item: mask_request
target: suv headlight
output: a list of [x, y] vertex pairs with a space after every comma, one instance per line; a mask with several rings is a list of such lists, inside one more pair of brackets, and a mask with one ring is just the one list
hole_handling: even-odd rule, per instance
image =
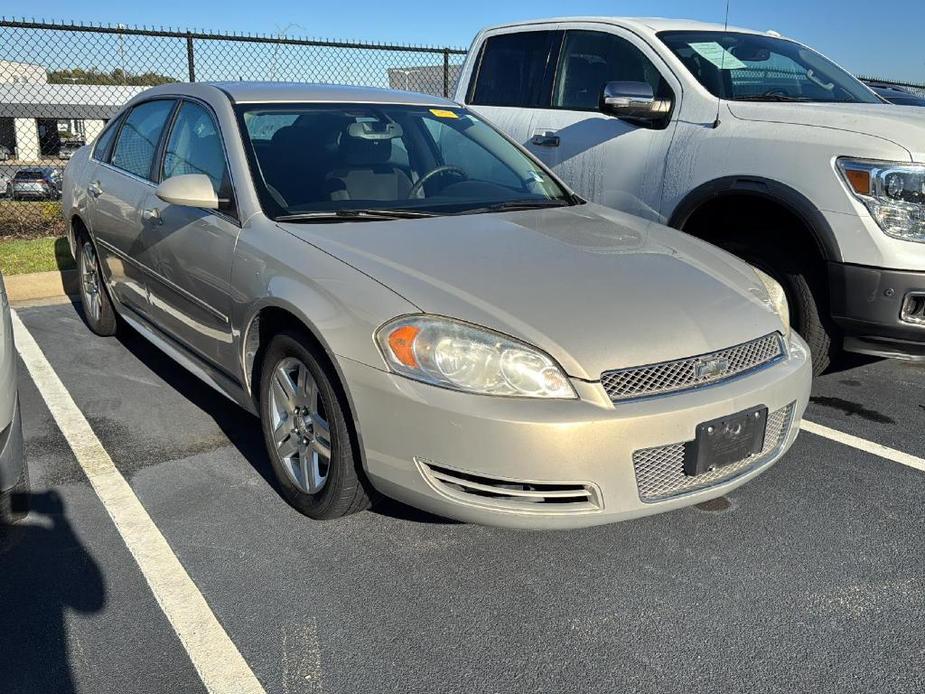
[[752, 268], [766, 289], [770, 306], [779, 317], [783, 325], [783, 332], [785, 339], [789, 339], [791, 331], [789, 306], [785, 291], [780, 283], [766, 273], [756, 267], [752, 266]]
[[376, 340], [387, 363], [394, 372], [422, 382], [456, 390], [480, 394], [538, 398], [577, 398], [577, 394], [562, 369], [552, 358], [535, 348], [490, 330], [447, 318], [431, 316], [408, 316], [388, 322], [376, 331]]
[[839, 159], [837, 165], [845, 181], [857, 199], [863, 202], [884, 233], [894, 238], [925, 243], [925, 165], [843, 159]]

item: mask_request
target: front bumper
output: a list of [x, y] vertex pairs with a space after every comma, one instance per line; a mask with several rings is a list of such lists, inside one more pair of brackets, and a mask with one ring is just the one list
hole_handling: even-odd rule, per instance
[[[429, 386], [351, 361], [340, 360], [355, 408], [368, 477], [382, 493], [424, 510], [463, 521], [520, 528], [568, 528], [595, 525], [653, 514], [700, 502], [721, 495], [761, 473], [780, 458], [795, 439], [810, 391], [811, 367], [806, 344], [794, 334], [787, 357], [766, 368], [712, 386], [613, 405], [599, 383], [573, 381], [581, 398], [576, 401], [545, 401], [470, 395]], [[752, 464], [741, 466], [709, 486], [658, 500], [642, 500], [637, 478], [638, 453], [692, 441], [698, 424], [762, 405], [771, 413], [791, 408], [776, 445]], [[585, 503], [533, 503], [529, 500], [501, 505], [493, 496], [478, 494], [485, 482], [527, 482], [543, 489], [587, 490]], [[460, 492], [458, 486], [442, 484], [441, 479], [461, 478], [475, 493]]]
[[25, 500], [15, 498], [17, 494], [22, 495], [28, 488], [28, 479], [25, 461], [21, 420], [19, 403], [17, 395], [14, 403], [12, 420], [0, 433], [0, 526], [6, 520], [14, 520], [23, 514]]
[[894, 270], [843, 263], [830, 262], [828, 266], [831, 314], [832, 318], [845, 335], [845, 350], [880, 356], [910, 359], [925, 359], [925, 323], [916, 323], [902, 320], [902, 307], [909, 293], [925, 292], [925, 272]]

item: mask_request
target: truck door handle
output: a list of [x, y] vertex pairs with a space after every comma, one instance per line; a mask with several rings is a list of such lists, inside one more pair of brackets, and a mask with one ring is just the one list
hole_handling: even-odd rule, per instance
[[99, 182], [97, 181], [88, 185], [87, 191], [90, 196], [95, 197], [99, 197], [102, 193], [102, 189]]
[[560, 143], [560, 137], [553, 131], [547, 131], [543, 132], [538, 132], [533, 135], [531, 142], [533, 145], [549, 147], [558, 147]]
[[154, 222], [158, 224], [162, 223], [159, 212], [158, 208], [146, 208], [148, 209], [143, 209], [141, 214], [144, 221]]

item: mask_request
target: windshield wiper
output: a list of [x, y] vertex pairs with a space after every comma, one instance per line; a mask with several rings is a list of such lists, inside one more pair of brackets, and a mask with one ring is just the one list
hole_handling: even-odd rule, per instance
[[735, 101], [751, 101], [774, 102], [802, 102], [809, 101], [809, 99], [804, 97], [797, 97], [771, 93], [764, 93], [766, 94], [743, 96], [734, 98]]
[[569, 206], [575, 203], [562, 199], [543, 199], [539, 200], [513, 200], [505, 201], [463, 211], [460, 214], [482, 213], [551, 208]]
[[437, 216], [431, 212], [412, 210], [390, 209], [342, 209], [326, 211], [316, 211], [288, 214], [275, 217], [274, 221], [281, 222], [317, 222], [340, 221], [373, 221], [426, 218]]

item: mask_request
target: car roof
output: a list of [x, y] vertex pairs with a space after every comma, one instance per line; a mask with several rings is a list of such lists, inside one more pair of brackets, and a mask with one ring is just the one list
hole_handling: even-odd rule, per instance
[[750, 29], [694, 20], [651, 17], [579, 16], [571, 16], [532, 20], [523, 22], [515, 22], [489, 27], [485, 31], [523, 26], [532, 24], [569, 23], [597, 23], [610, 24], [626, 28], [642, 34], [654, 34], [664, 31], [728, 31], [740, 33], [762, 34], [767, 33]]
[[371, 87], [291, 82], [230, 81], [226, 82], [201, 82], [181, 85], [174, 83], [162, 85], [146, 91], [139, 98], [161, 94], [194, 93], [204, 89], [220, 89], [235, 103], [279, 103], [294, 102], [337, 103], [370, 103], [445, 106], [456, 105], [451, 100], [441, 97], [413, 92]]

